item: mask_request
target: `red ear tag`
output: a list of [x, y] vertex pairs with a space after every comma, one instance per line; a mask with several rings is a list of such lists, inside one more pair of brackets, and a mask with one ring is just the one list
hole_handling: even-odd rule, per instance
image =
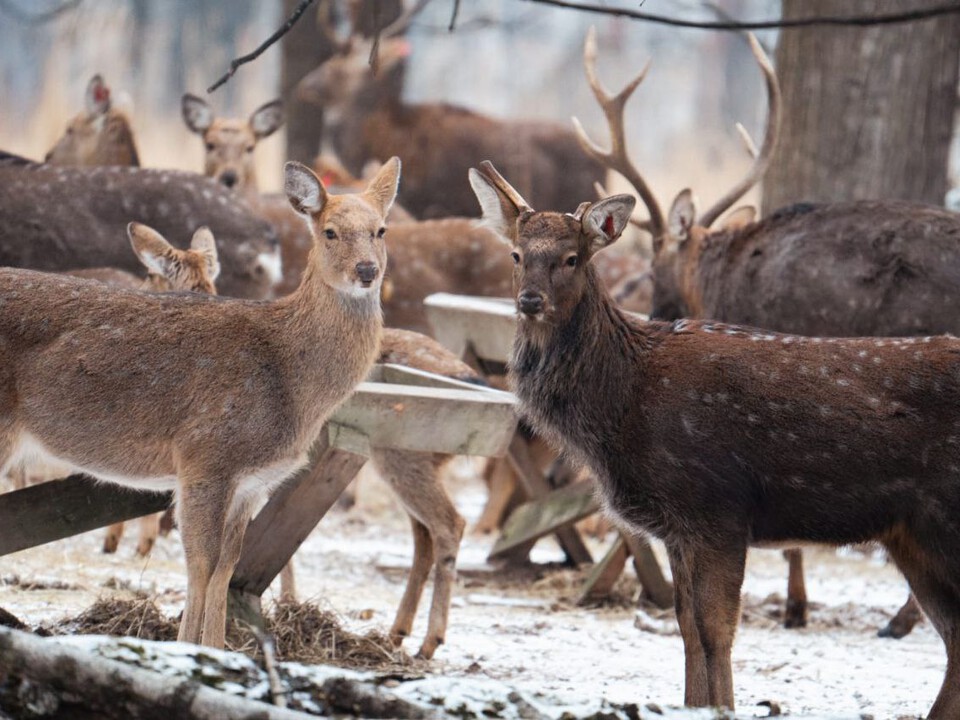
[[335, 184], [336, 178], [333, 173], [328, 172], [321, 175], [320, 180], [322, 184], [325, 188], [329, 187], [334, 184]]
[[614, 222], [612, 216], [608, 215], [605, 220], [602, 227], [603, 231], [608, 237], [612, 237], [614, 230]]
[[412, 51], [412, 45], [409, 41], [405, 40], [398, 41], [396, 46], [397, 50], [397, 56], [403, 58], [409, 57]]
[[108, 102], [110, 97], [110, 91], [108, 87], [102, 84], [96, 86], [94, 93], [94, 99], [98, 104], [102, 104]]

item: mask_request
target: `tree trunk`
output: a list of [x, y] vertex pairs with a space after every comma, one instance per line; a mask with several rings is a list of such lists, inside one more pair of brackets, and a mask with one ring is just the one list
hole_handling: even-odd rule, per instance
[[[947, 187], [947, 165], [957, 97], [960, 15], [950, 14], [920, 22], [864, 27], [813, 27], [781, 31], [776, 54], [777, 73], [783, 89], [784, 115], [780, 145], [763, 184], [763, 206], [766, 213], [787, 204], [802, 201], [825, 202], [861, 199], [898, 198], [942, 205]], [[838, 15], [866, 15], [918, 9], [917, 0], [783, 0], [783, 18]]]
[[[328, 38], [319, 28], [317, 22], [317, 12], [325, 10], [330, 3], [326, 0], [322, 0], [310, 7], [302, 18], [281, 40], [283, 55], [281, 85], [282, 97], [286, 113], [287, 159], [311, 164], [320, 146], [322, 122], [322, 110], [313, 105], [301, 102], [295, 96], [295, 85], [308, 73], [334, 54], [335, 49]], [[401, 9], [401, 0], [377, 0], [380, 17], [376, 19], [382, 27], [398, 17]], [[364, 0], [356, 25], [361, 34], [371, 35], [374, 29], [372, 0]], [[289, 17], [302, 0], [283, 0], [283, 18]]]

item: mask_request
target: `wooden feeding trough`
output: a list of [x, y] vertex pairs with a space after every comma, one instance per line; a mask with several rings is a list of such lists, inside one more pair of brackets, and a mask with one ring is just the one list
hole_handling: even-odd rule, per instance
[[[570, 560], [576, 563], [592, 561], [574, 523], [598, 511], [593, 482], [585, 482], [554, 489], [531, 460], [522, 436], [518, 432], [511, 441], [507, 456], [528, 498], [527, 502], [517, 507], [504, 524], [501, 534], [490, 555], [490, 559], [526, 557], [535, 542], [546, 535], [554, 534]], [[516, 329], [516, 315], [513, 302], [507, 299], [464, 296], [438, 293], [425, 298], [425, 309], [437, 340], [478, 368], [487, 372], [503, 372], [509, 357]], [[627, 560], [631, 556], [645, 596], [660, 607], [672, 606], [672, 586], [665, 578], [649, 544], [644, 540], [621, 533], [604, 557], [594, 568], [580, 596], [580, 603], [607, 595], [622, 572]]]
[[[380, 364], [334, 414], [312, 448], [308, 465], [282, 485], [248, 527], [241, 556], [231, 583], [232, 600], [258, 612], [261, 595], [364, 464], [372, 447], [498, 457], [507, 451], [516, 426], [513, 395], [404, 367]], [[172, 500], [171, 493], [139, 492], [108, 483], [99, 483], [80, 474], [0, 495], [0, 556], [166, 509]]]

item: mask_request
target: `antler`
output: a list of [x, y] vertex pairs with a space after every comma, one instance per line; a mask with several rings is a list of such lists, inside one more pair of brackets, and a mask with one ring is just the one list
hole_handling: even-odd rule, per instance
[[350, 34], [345, 38], [338, 33], [333, 25], [331, 18], [331, 14], [334, 9], [334, 3], [330, 0], [321, 0], [317, 8], [316, 22], [318, 27], [330, 43], [333, 48], [335, 53], [344, 54], [351, 48], [354, 29], [354, 18], [351, 17], [351, 25]]
[[701, 215], [696, 224], [709, 229], [715, 220], [739, 199], [762, 178], [768, 168], [778, 141], [781, 118], [781, 93], [775, 72], [769, 59], [752, 32], [748, 37], [752, 51], [760, 67], [766, 82], [768, 101], [768, 116], [763, 144], [758, 155], [754, 147], [751, 151], [752, 142], [744, 129], [738, 128], [741, 136], [755, 160], [748, 174], [713, 205]]
[[596, 31], [592, 26], [587, 34], [584, 47], [584, 65], [587, 78], [595, 97], [607, 120], [611, 137], [611, 149], [606, 151], [589, 139], [580, 121], [574, 116], [573, 121], [577, 138], [583, 150], [590, 156], [624, 176], [634, 187], [647, 208], [649, 215], [648, 225], [656, 244], [666, 231], [663, 214], [653, 194], [627, 153], [624, 126], [624, 105], [645, 77], [650, 66], [649, 62], [638, 75], [615, 96], [611, 96], [598, 79], [595, 68], [597, 52]]
[[406, 10], [395, 20], [388, 26], [382, 29], [381, 33], [383, 37], [393, 37], [404, 32], [410, 24], [413, 19], [428, 5], [431, 0], [419, 0], [416, 3]]

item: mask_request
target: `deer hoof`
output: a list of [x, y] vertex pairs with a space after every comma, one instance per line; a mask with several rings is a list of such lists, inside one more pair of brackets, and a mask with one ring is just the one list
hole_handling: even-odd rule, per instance
[[795, 602], [788, 599], [784, 614], [784, 628], [791, 629], [802, 628], [807, 626], [807, 608], [806, 603]]

